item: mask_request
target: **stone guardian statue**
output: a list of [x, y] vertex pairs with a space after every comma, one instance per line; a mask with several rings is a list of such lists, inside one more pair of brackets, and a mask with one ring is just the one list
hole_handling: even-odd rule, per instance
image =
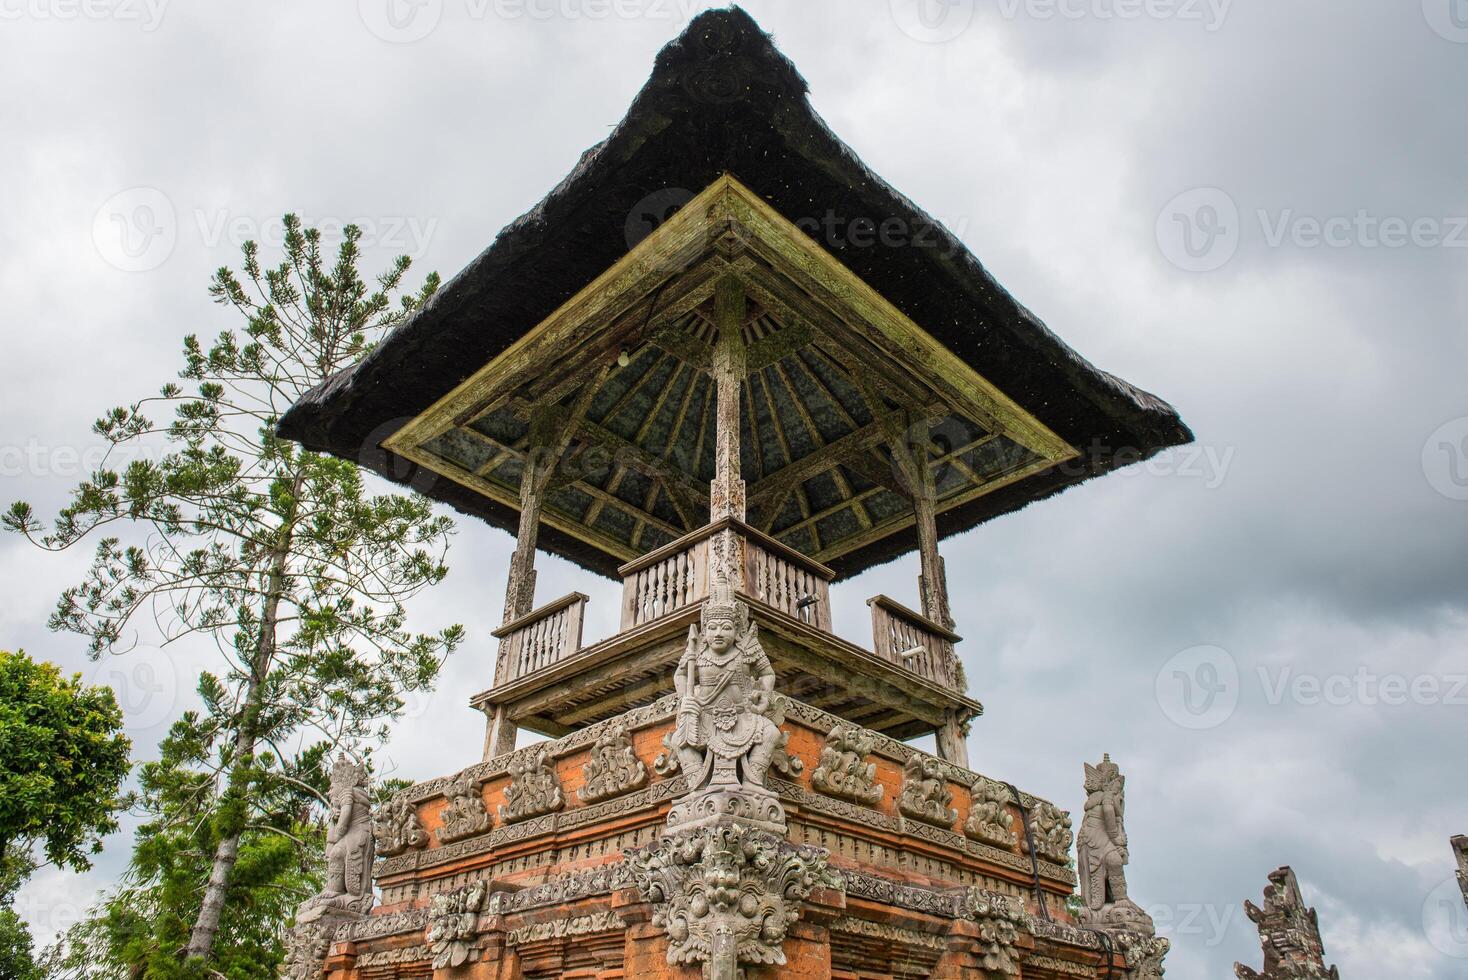
[[1151, 936], [1156, 931], [1151, 918], [1129, 898], [1125, 874], [1130, 855], [1124, 821], [1125, 801], [1125, 778], [1107, 754], [1099, 765], [1085, 764], [1085, 788], [1088, 794], [1077, 840], [1078, 869], [1083, 906], [1082, 919], [1087, 925], [1107, 931], [1129, 931]]

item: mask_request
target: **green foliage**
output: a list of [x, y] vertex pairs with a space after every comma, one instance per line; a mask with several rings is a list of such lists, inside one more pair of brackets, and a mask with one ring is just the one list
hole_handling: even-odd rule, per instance
[[279, 952], [277, 934], [293, 902], [307, 896], [320, 843], [309, 816], [324, 787], [322, 759], [338, 746], [387, 737], [386, 722], [402, 711], [404, 693], [432, 685], [443, 659], [463, 638], [458, 625], [430, 634], [410, 632], [404, 602], [447, 575], [444, 557], [453, 525], [420, 496], [370, 494], [355, 464], [304, 451], [274, 435], [279, 416], [301, 395], [366, 354], [379, 337], [422, 305], [439, 285], [433, 274], [417, 292], [401, 291], [410, 260], [401, 256], [370, 286], [359, 276], [358, 228], [347, 227], [333, 257], [322, 253], [320, 234], [287, 215], [282, 262], [264, 268], [254, 242], [244, 245], [242, 273], [218, 269], [209, 294], [245, 321], [207, 341], [185, 337], [180, 381], [163, 384], [156, 395], [105, 412], [93, 428], [132, 461], [104, 466], [80, 483], [48, 529], [24, 502], [13, 504], [2, 523], [46, 549], [61, 550], [96, 539], [87, 577], [61, 594], [51, 627], [83, 636], [96, 657], [131, 642], [140, 625], [159, 630], [167, 644], [198, 633], [213, 638], [223, 664], [198, 675], [202, 709], [180, 718], [162, 745], [162, 759], [142, 771], [141, 805], [149, 821], [139, 835], [127, 887], [105, 905], [101, 928], [113, 959], [152, 976], [186, 976], [205, 969], [228, 976], [262, 976]]
[[0, 652], [0, 860], [17, 848], [27, 853], [37, 844], [51, 863], [83, 871], [91, 866], [87, 855], [100, 851], [102, 838], [118, 828], [114, 815], [119, 807], [119, 788], [129, 769], [130, 741], [120, 733], [123, 718], [110, 688], [83, 686], [79, 675], [68, 679], [52, 664], [35, 662], [23, 653]]

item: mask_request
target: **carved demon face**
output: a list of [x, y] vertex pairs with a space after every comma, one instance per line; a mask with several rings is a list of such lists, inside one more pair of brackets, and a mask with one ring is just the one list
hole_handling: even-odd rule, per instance
[[733, 646], [737, 637], [735, 623], [729, 619], [718, 618], [708, 621], [704, 627], [704, 638], [711, 650], [718, 654], [723, 654]]

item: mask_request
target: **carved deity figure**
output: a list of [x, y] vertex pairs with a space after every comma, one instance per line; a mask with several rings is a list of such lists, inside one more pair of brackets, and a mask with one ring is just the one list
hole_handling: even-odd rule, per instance
[[328, 797], [330, 805], [326, 853], [326, 883], [323, 891], [312, 904], [328, 905], [364, 914], [372, 909], [373, 897], [371, 874], [374, 857], [374, 843], [370, 791], [366, 767], [342, 753], [333, 769]]
[[950, 827], [957, 818], [957, 812], [948, 805], [954, 796], [947, 786], [947, 781], [938, 759], [914, 754], [906, 763], [903, 770], [904, 782], [897, 801], [899, 811], [906, 816], [943, 827]]
[[1085, 764], [1085, 788], [1088, 794], [1077, 841], [1077, 853], [1081, 895], [1084, 907], [1083, 920], [1100, 929], [1133, 931], [1149, 935], [1155, 931], [1152, 921], [1128, 896], [1125, 868], [1129, 861], [1128, 842], [1124, 824], [1125, 796], [1125, 778], [1107, 753], [1099, 765]]
[[764, 791], [766, 774], [783, 739], [771, 715], [775, 674], [744, 603], [734, 600], [724, 569], [719, 567], [711, 595], [702, 609], [701, 629], [690, 627], [687, 645], [673, 677], [678, 698], [677, 725], [668, 744], [676, 752], [690, 791], [712, 786]]
[[969, 815], [963, 829], [966, 836], [998, 847], [1009, 848], [1014, 846], [1016, 839], [1013, 829], [1014, 819], [1008, 808], [1010, 794], [1005, 787], [986, 779], [980, 779], [971, 789], [972, 802]]
[[831, 728], [820, 756], [820, 766], [812, 773], [812, 786], [819, 792], [871, 806], [880, 801], [886, 790], [876, 782], [876, 765], [865, 761], [867, 755], [873, 753], [877, 737], [873, 732], [838, 725]]

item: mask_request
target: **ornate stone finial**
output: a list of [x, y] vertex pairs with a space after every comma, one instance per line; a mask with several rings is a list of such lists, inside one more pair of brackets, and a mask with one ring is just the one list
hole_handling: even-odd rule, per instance
[[576, 793], [582, 803], [592, 803], [620, 795], [643, 786], [647, 781], [647, 769], [644, 763], [636, 757], [625, 724], [620, 720], [599, 737], [591, 751], [590, 757], [583, 770], [583, 783]]
[[1246, 900], [1244, 907], [1248, 916], [1259, 928], [1263, 956], [1263, 973], [1257, 972], [1240, 964], [1235, 964], [1236, 975], [1243, 980], [1340, 980], [1336, 967], [1326, 967], [1316, 911], [1305, 906], [1295, 873], [1290, 867], [1284, 866], [1269, 874], [1270, 885], [1265, 889], [1263, 909]]
[[429, 944], [435, 970], [458, 967], [467, 961], [477, 932], [477, 921], [489, 892], [487, 881], [479, 881], [454, 891], [435, 895], [430, 904], [425, 940]]
[[440, 843], [447, 844], [479, 835], [489, 830], [493, 822], [483, 797], [481, 780], [470, 778], [467, 773], [461, 773], [449, 782], [444, 792], [446, 804], [441, 813], [442, 824], [437, 833]]
[[[678, 701], [676, 727], [665, 743], [684, 775], [690, 796], [675, 804], [669, 816], [669, 828], [689, 828], [736, 819], [748, 825], [779, 832], [785, 829], [784, 812], [776, 795], [765, 786], [768, 769], [782, 760], [786, 736], [778, 730], [779, 712], [773, 697], [775, 674], [744, 602], [733, 599], [725, 569], [718, 563], [713, 590], [702, 611], [702, 629], [690, 627], [685, 650], [673, 675]], [[657, 767], [661, 773], [670, 769], [665, 758]]]
[[1455, 836], [1451, 840], [1457, 863], [1457, 878], [1464, 897], [1465, 903], [1468, 903], [1468, 836]]
[[423, 848], [429, 841], [429, 837], [423, 828], [415, 805], [403, 794], [398, 794], [379, 807], [373, 819], [373, 834], [377, 855], [385, 857], [396, 856], [409, 850]]
[[866, 756], [873, 752], [877, 736], [873, 732], [837, 725], [829, 733], [820, 756], [820, 766], [812, 773], [811, 782], [814, 789], [825, 794], [870, 806], [880, 801], [885, 793], [884, 787], [876, 783], [876, 765], [865, 761]]
[[540, 747], [519, 756], [510, 762], [508, 769], [512, 780], [505, 792], [507, 804], [499, 807], [499, 816], [502, 823], [512, 823], [558, 811], [564, 806], [564, 798], [554, 766], [547, 749]]
[[706, 977], [732, 979], [740, 975], [740, 965], [783, 965], [786, 961], [782, 946], [789, 925], [798, 918], [802, 902], [827, 878], [826, 853], [819, 848], [795, 846], [772, 834], [745, 826], [708, 826], [662, 838], [654, 844], [627, 853], [627, 862], [644, 897], [657, 905], [653, 923], [667, 930], [669, 940], [668, 963], [678, 965], [704, 964]]
[[979, 929], [979, 958], [984, 977], [999, 977], [1018, 976], [1020, 972], [1018, 942], [1019, 934], [1028, 929], [1028, 917], [1021, 902], [1014, 898], [993, 893], [977, 887], [969, 887], [964, 892], [961, 911], [963, 915], [976, 921]]
[[1031, 810], [1035, 850], [1040, 857], [1059, 865], [1066, 865], [1070, 859], [1070, 849], [1074, 839], [1070, 815], [1047, 801], [1036, 801]]
[[1134, 932], [1148, 937], [1156, 932], [1153, 920], [1129, 898], [1124, 870], [1129, 861], [1129, 847], [1124, 822], [1125, 798], [1125, 778], [1107, 753], [1098, 765], [1085, 764], [1085, 787], [1087, 795], [1077, 846], [1078, 869], [1082, 902], [1081, 921], [1088, 926], [1110, 932]]
[[280, 970], [280, 976], [288, 980], [319, 980], [324, 967], [324, 961], [329, 951], [332, 937], [339, 923], [319, 919], [315, 921], [299, 924], [288, 930], [285, 936], [285, 958]]
[[899, 812], [906, 816], [942, 827], [950, 827], [957, 820], [957, 811], [949, 806], [953, 798], [940, 764], [936, 759], [914, 753], [906, 762], [903, 770], [904, 780], [897, 802]]
[[1123, 932], [1110, 934], [1114, 947], [1123, 952], [1126, 966], [1122, 980], [1161, 980], [1165, 975], [1163, 961], [1170, 948], [1170, 942], [1162, 937]]
[[1008, 808], [1010, 793], [1006, 787], [991, 780], [980, 778], [971, 789], [972, 801], [969, 814], [963, 828], [964, 834], [970, 838], [1001, 848], [1012, 848], [1017, 839], [1013, 829], [1014, 819]]

